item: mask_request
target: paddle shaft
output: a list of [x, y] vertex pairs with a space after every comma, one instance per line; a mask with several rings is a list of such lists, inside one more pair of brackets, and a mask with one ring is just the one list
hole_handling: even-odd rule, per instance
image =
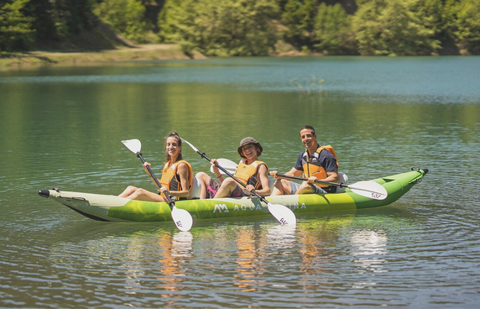
[[[257, 196], [261, 201], [265, 203], [268, 207], [269, 212], [283, 225], [288, 225], [295, 226], [296, 222], [296, 218], [292, 210], [283, 205], [277, 204], [273, 204], [269, 203], [266, 199], [257, 193], [256, 191], [252, 190], [253, 194]], [[244, 187], [246, 187], [246, 185], [235, 177], [229, 172], [224, 168], [217, 163], [214, 163], [216, 167], [223, 171], [227, 175], [234, 179], [237, 182]], [[186, 143], [196, 152], [202, 157], [206, 159], [207, 161], [211, 162], [211, 159], [204, 153], [200, 151], [194, 146], [186, 140], [181, 139]]]
[[[375, 199], [385, 199], [388, 193], [382, 191], [386, 190], [382, 186], [372, 181], [367, 187], [363, 187], [358, 184], [362, 183], [362, 182], [351, 185], [346, 185], [342, 183], [338, 184], [337, 183], [315, 180], [316, 183], [322, 183], [345, 188], [349, 188], [351, 190], [355, 193], [360, 195]], [[277, 175], [278, 177], [290, 179], [294, 179], [299, 180], [306, 181], [309, 179], [297, 177], [284, 175]], [[371, 193], [367, 195], [365, 193], [361, 193], [362, 191]], [[364, 182], [364, 186], [365, 184], [368, 182]]]
[[[327, 182], [327, 181], [316, 180], [313, 182], [318, 183], [327, 184], [333, 186], [337, 186], [342, 187], [349, 188], [349, 186], [342, 183]], [[297, 180], [307, 181], [309, 179], [298, 177], [285, 175], [281, 174], [277, 174], [277, 177], [290, 179]]]
[[[152, 178], [155, 182], [159, 189], [162, 187], [158, 179], [153, 172], [149, 166], [146, 166], [148, 172]], [[173, 201], [169, 195], [164, 192], [163, 193], [163, 194], [167, 200], [167, 201], [171, 208], [173, 208], [175, 205], [174, 201]], [[139, 152], [136, 153], [136, 154], [141, 160], [145, 165], [146, 162], [141, 153]]]

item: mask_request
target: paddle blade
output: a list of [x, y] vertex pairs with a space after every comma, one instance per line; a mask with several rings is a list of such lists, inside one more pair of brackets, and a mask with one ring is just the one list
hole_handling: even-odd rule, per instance
[[182, 138], [181, 139], [181, 140], [189, 145], [194, 151], [198, 153], [199, 152], [198, 149], [189, 142], [186, 140]]
[[349, 189], [356, 194], [373, 199], [378, 200], [384, 200], [388, 195], [388, 193], [385, 188], [381, 185], [373, 181], [361, 181], [354, 184], [348, 186]]
[[296, 217], [292, 210], [291, 210], [287, 207], [283, 205], [278, 204], [274, 204], [268, 203], [268, 209], [271, 214], [283, 225], [295, 226], [296, 224]]
[[129, 140], [123, 140], [122, 143], [132, 152], [136, 154], [140, 152], [141, 150], [141, 144], [140, 140], [136, 139], [133, 139]]
[[[217, 159], [218, 164], [227, 170], [229, 173], [234, 174], [235, 174], [237, 168], [237, 164], [234, 162], [228, 159], [220, 158], [221, 159]], [[212, 165], [210, 169], [211, 173], [214, 173], [213, 168], [213, 166]], [[226, 173], [221, 170], [220, 171], [221, 174], [225, 174]]]
[[190, 213], [187, 211], [183, 209], [178, 209], [175, 205], [172, 209], [171, 215], [174, 222], [177, 227], [180, 231], [188, 231], [192, 228], [193, 224], [193, 219]]

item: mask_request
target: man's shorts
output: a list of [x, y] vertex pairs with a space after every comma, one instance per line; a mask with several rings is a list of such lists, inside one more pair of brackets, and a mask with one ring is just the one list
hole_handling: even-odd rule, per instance
[[[314, 184], [310, 184], [313, 190], [312, 194], [324, 194], [328, 192], [324, 190], [324, 189]], [[300, 184], [292, 181], [289, 181], [291, 190], [291, 194], [295, 194], [296, 191], [300, 188]]]

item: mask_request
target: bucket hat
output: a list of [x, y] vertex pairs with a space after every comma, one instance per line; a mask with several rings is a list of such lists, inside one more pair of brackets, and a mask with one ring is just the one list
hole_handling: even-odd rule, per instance
[[257, 146], [258, 152], [257, 156], [260, 156], [263, 151], [263, 148], [259, 142], [257, 141], [252, 137], [247, 137], [243, 139], [242, 139], [239, 146], [237, 150], [239, 154], [242, 158], [245, 158], [244, 154], [243, 156], [242, 148], [247, 145], [249, 144], [253, 144]]

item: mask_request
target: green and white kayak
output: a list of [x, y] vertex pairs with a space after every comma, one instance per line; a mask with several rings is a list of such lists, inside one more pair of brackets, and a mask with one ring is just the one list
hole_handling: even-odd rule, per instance
[[[271, 196], [266, 198], [271, 204], [279, 204], [287, 206], [298, 216], [313, 213], [324, 213], [334, 211], [347, 211], [385, 206], [394, 202], [405, 194], [427, 174], [428, 169], [412, 169], [412, 171], [371, 180], [384, 187], [387, 193], [387, 197], [381, 200], [371, 198], [357, 194], [348, 188], [342, 193], [313, 194], [297, 195]], [[52, 199], [91, 219], [106, 221], [158, 222], [165, 221], [171, 221], [171, 209], [168, 203], [136, 201], [116, 196], [66, 191], [62, 191], [58, 189], [40, 190], [39, 195]], [[245, 197], [241, 198], [197, 199], [174, 202], [177, 208], [186, 210], [196, 219], [216, 219], [236, 217], [271, 216], [267, 206], [257, 198]]]

